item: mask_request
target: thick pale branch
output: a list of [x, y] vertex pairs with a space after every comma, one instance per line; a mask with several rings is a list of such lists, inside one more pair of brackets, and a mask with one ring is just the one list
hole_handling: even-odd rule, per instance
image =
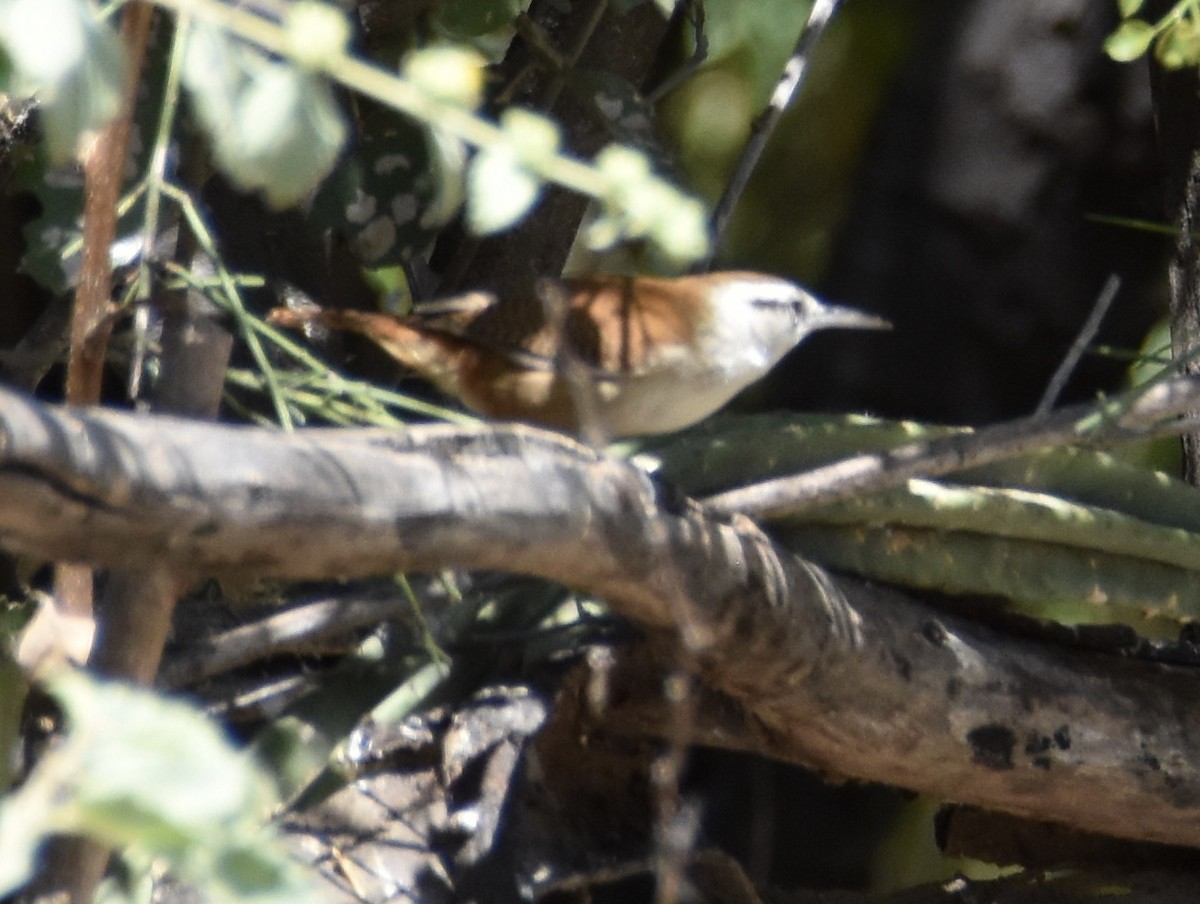
[[0, 391], [0, 544], [32, 555], [127, 567], [182, 566], [193, 572], [307, 578], [453, 566], [505, 570], [547, 577], [595, 593], [657, 637], [682, 636], [690, 660], [716, 698], [734, 702], [735, 717], [711, 723], [704, 739], [813, 765], [840, 775], [880, 781], [1124, 837], [1200, 845], [1200, 752], [1192, 726], [1200, 723], [1195, 672], [1036, 644], [945, 616], [902, 595], [838, 580], [775, 547], [751, 525], [724, 524], [694, 507], [667, 504], [647, 474], [565, 439], [527, 428], [417, 428], [403, 434], [357, 431], [310, 431], [297, 436], [136, 415], [55, 410]]

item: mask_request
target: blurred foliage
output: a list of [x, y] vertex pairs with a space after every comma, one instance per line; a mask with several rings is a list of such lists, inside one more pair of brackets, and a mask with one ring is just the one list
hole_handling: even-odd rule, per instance
[[264, 824], [279, 801], [271, 780], [246, 753], [235, 748], [201, 710], [150, 691], [123, 686], [64, 669], [47, 682], [68, 717], [67, 735], [42, 757], [21, 788], [0, 801], [0, 896], [10, 893], [30, 877], [37, 850], [51, 834], [80, 833], [113, 847], [138, 867], [162, 859], [206, 901], [303, 904], [321, 900], [312, 881], [289, 856], [280, 839]]
[[[819, 279], [853, 196], [857, 171], [877, 115], [897, 69], [909, 51], [925, 0], [873, 0], [844, 4], [814, 51], [808, 80], [778, 128], [740, 204], [719, 258], [723, 261], [791, 275], [810, 283]], [[807, 16], [808, 6], [781, 2], [745, 3], [725, 1], [706, 4], [711, 62], [664, 101], [663, 122], [679, 145], [680, 162], [688, 182], [712, 202], [720, 195], [756, 116], [760, 113]]]
[[331, 170], [347, 137], [347, 129], [328, 82], [306, 68], [274, 60], [226, 32], [204, 22], [191, 27], [182, 75], [199, 122], [210, 139], [216, 163], [235, 184], [247, 191], [260, 190], [272, 206], [287, 207], [304, 200]]
[[19, 96], [36, 94], [40, 99], [47, 149], [52, 163], [59, 164], [73, 158], [82, 137], [116, 114], [120, 103], [124, 76], [124, 60], [120, 39], [111, 27], [78, 0], [8, 0], [0, 6], [0, 45], [7, 56], [3, 91]]
[[1169, 69], [1177, 69], [1200, 64], [1200, 2], [1196, 0], [1179, 0], [1172, 9], [1154, 23], [1137, 17], [1144, 4], [1144, 0], [1118, 0], [1118, 5], [1123, 21], [1104, 44], [1108, 55], [1119, 62], [1130, 62], [1143, 56], [1153, 47], [1155, 57], [1162, 66]]
[[[325, 211], [337, 210], [352, 239], [377, 255], [371, 266], [398, 260], [399, 233], [415, 222], [424, 230], [445, 223], [465, 194], [453, 184], [466, 178], [467, 224], [482, 234], [506, 229], [529, 212], [548, 180], [597, 200], [603, 223], [590, 234], [593, 244], [646, 239], [683, 264], [708, 250], [703, 206], [657, 176], [650, 162], [635, 168], [644, 173], [632, 195], [620, 171], [566, 157], [559, 149], [557, 125], [536, 113], [510, 109], [497, 125], [474, 113], [482, 98], [484, 57], [466, 47], [432, 46], [407, 54], [399, 76], [348, 53], [350, 28], [344, 14], [332, 5], [309, 0], [290, 4], [281, 22], [243, 8], [206, 0], [181, 5], [177, 0], [159, 0], [164, 7], [188, 14], [178, 24], [174, 41], [184, 49], [181, 78], [218, 167], [240, 188], [259, 192], [275, 207], [293, 206], [309, 197], [342, 156], [350, 130], [332, 89], [335, 84], [399, 112], [435, 135], [418, 143], [403, 129], [390, 132], [402, 142], [383, 155], [377, 143], [354, 166], [359, 176], [330, 189]], [[0, 46], [7, 54], [7, 90], [40, 97], [51, 163], [68, 160], [84, 137], [116, 114], [124, 70], [119, 38], [84, 0], [16, 0], [0, 7]], [[71, 276], [56, 273], [51, 257], [63, 257], [71, 242], [69, 227], [54, 221], [34, 233], [28, 270], [58, 291]], [[432, 178], [372, 181], [364, 176], [396, 174], [405, 155], [418, 148]], [[484, 27], [515, 11], [510, 4], [498, 4], [476, 22], [464, 21], [465, 10], [443, 9], [455, 27]], [[148, 142], [158, 160], [168, 156], [175, 97], [170, 96], [163, 114], [168, 128]], [[640, 151], [611, 144], [607, 159], [645, 156]], [[41, 167], [25, 182], [48, 181], [48, 171]], [[459, 145], [471, 145], [478, 152], [469, 157]], [[375, 187], [387, 196], [367, 195]], [[47, 209], [68, 210], [58, 202]]]
[[427, 249], [445, 223], [457, 213], [463, 201], [465, 188], [462, 176], [465, 151], [461, 143], [446, 139], [416, 123], [380, 113], [364, 117], [357, 144], [319, 188], [311, 205], [309, 223], [315, 230], [330, 228], [345, 238], [359, 261], [371, 269], [398, 264]]

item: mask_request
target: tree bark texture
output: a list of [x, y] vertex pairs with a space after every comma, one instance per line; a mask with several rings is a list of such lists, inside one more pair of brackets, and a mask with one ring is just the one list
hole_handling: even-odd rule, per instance
[[313, 578], [453, 567], [506, 570], [558, 581], [597, 595], [660, 641], [678, 645], [700, 681], [737, 714], [703, 740], [817, 767], [835, 775], [877, 781], [1125, 838], [1200, 845], [1199, 698], [1195, 671], [1019, 639], [940, 612], [897, 592], [831, 576], [776, 545], [750, 523], [718, 521], [693, 504], [671, 500], [646, 472], [555, 435], [526, 428], [415, 428], [406, 432], [312, 430], [297, 435], [103, 411], [66, 411], [1, 392], [0, 408], [0, 544], [28, 555], [127, 568], [170, 567], [178, 573]]

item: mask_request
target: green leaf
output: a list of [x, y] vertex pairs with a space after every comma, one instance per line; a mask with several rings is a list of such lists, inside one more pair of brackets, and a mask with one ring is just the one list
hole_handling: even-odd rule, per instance
[[437, 5], [436, 18], [437, 24], [453, 35], [465, 37], [473, 37], [483, 35], [510, 24], [521, 10], [521, 0], [445, 0]]
[[198, 23], [191, 26], [187, 35], [187, 45], [182, 74], [182, 80], [188, 91], [197, 116], [209, 127], [228, 123], [240, 89], [246, 77], [245, 69], [250, 68], [262, 56], [250, 53], [244, 45], [238, 45], [231, 41], [225, 33], [208, 25]]
[[[441, 139], [418, 123], [386, 113], [370, 116], [361, 126], [359, 140], [317, 192], [311, 207], [310, 224], [316, 230], [332, 229], [345, 238], [360, 261], [374, 268], [400, 263], [427, 246], [441, 227], [461, 208], [464, 180], [461, 145]], [[451, 159], [442, 152], [458, 149], [459, 159]]]
[[288, 4], [284, 19], [288, 52], [291, 59], [303, 68], [319, 70], [331, 65], [345, 54], [351, 35], [351, 27], [346, 15], [334, 5], [314, 0], [295, 0]]
[[424, 49], [407, 55], [402, 66], [402, 74], [430, 97], [441, 102], [468, 109], [476, 109], [482, 98], [485, 60], [480, 54], [468, 48], [444, 46]]
[[119, 36], [105, 23], [99, 20], [83, 0], [8, 0], [0, 6], [0, 39], [12, 68], [8, 89], [17, 95], [38, 95], [49, 152], [53, 161], [62, 163], [74, 154], [83, 135], [102, 126], [120, 110], [124, 79], [124, 54]]
[[527, 213], [536, 201], [541, 190], [541, 180], [524, 167], [514, 149], [506, 145], [483, 150], [474, 159], [468, 171], [467, 224], [473, 232], [483, 235], [499, 231], [509, 227]]
[[0, 897], [5, 899], [31, 879], [36, 859], [36, 852], [47, 831], [46, 816], [52, 808], [53, 787], [46, 783], [30, 781], [23, 786], [21, 791], [0, 799], [0, 837], [5, 841], [0, 847]]
[[705, 30], [708, 43], [707, 61], [714, 64], [732, 57], [737, 57], [737, 65], [744, 67], [749, 76], [754, 108], [758, 108], [766, 103], [793, 48], [797, 37], [806, 22], [812, 3], [793, 0], [761, 0], [751, 3], [744, 0], [705, 0]]
[[275, 207], [294, 205], [310, 194], [331, 170], [346, 138], [346, 126], [328, 84], [319, 76], [287, 64], [272, 61], [259, 52], [233, 42], [220, 31], [204, 26], [193, 27], [183, 73], [197, 116], [210, 138], [217, 164], [242, 189], [261, 191]]
[[285, 207], [297, 203], [310, 194], [331, 170], [345, 141], [346, 127], [329, 86], [323, 79], [289, 66], [274, 64], [261, 71], [247, 89], [236, 111], [235, 124], [238, 134], [220, 142], [220, 157], [232, 177], [246, 187], [261, 189], [269, 203], [277, 207]]
[[1119, 62], [1130, 62], [1145, 54], [1155, 36], [1155, 28], [1147, 22], [1137, 19], [1131, 19], [1122, 23], [1118, 29], [1106, 39], [1104, 46], [1105, 52], [1113, 59]]
[[708, 213], [705, 207], [699, 200], [677, 192], [664, 214], [658, 218], [651, 236], [659, 249], [671, 260], [683, 262], [694, 261], [706, 254], [709, 248]]
[[703, 205], [654, 174], [648, 157], [643, 152], [615, 143], [603, 149], [596, 157], [596, 166], [608, 183], [600, 213], [589, 227], [585, 236], [588, 246], [595, 250], [603, 250], [624, 239], [649, 239], [674, 262], [693, 260], [704, 254], [708, 246], [707, 222]]
[[1128, 18], [1134, 15], [1139, 11], [1143, 4], [1143, 0], [1118, 0], [1119, 11], [1122, 18]]
[[513, 107], [505, 110], [500, 119], [500, 125], [520, 161], [534, 169], [544, 167], [559, 153], [560, 137], [558, 126], [551, 120], [544, 116], [519, 108]]
[[53, 676], [48, 684], [68, 715], [66, 739], [44, 755], [22, 787], [0, 803], [0, 895], [28, 877], [33, 851], [50, 833], [83, 833], [126, 854], [128, 863], [160, 857], [205, 900], [300, 904], [319, 901], [312, 884], [264, 823], [278, 800], [270, 781], [250, 756], [234, 747], [215, 724], [193, 706], [139, 688], [96, 679], [80, 672], [64, 671]]
[[[52, 682], [53, 691], [65, 709], [71, 728], [69, 743], [80, 770], [79, 800], [83, 824], [103, 824], [118, 837], [127, 832], [139, 836], [147, 817], [172, 829], [172, 836], [203, 836], [223, 829], [229, 820], [262, 819], [271, 803], [269, 787], [247, 759], [235, 750], [216, 725], [193, 707], [121, 684], [87, 680], [73, 672]], [[124, 807], [130, 815], [129, 825], [122, 824]]]
[[1172, 23], [1161, 33], [1155, 46], [1156, 57], [1165, 68], [1176, 69], [1197, 64], [1200, 60], [1200, 28], [1189, 19], [1179, 19]]

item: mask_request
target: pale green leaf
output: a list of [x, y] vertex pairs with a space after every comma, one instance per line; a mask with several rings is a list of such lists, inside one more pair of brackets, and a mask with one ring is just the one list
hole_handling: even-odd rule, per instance
[[334, 5], [314, 0], [295, 0], [288, 4], [284, 22], [288, 52], [291, 59], [304, 68], [319, 70], [329, 66], [345, 54], [351, 35], [351, 27], [346, 15]]
[[703, 206], [655, 174], [646, 153], [615, 143], [603, 149], [596, 157], [596, 165], [608, 183], [602, 202], [601, 214], [590, 225], [585, 237], [589, 246], [595, 250], [604, 250], [625, 239], [648, 239], [670, 258], [679, 261], [693, 260], [704, 254], [708, 246], [707, 221]]
[[1143, 0], [1118, 0], [1119, 11], [1122, 18], [1129, 18], [1138, 12], [1143, 4]]
[[1155, 46], [1155, 55], [1165, 68], [1176, 69], [1194, 65], [1200, 61], [1200, 29], [1191, 20], [1179, 19], [1172, 23], [1161, 33]]
[[193, 109], [201, 124], [210, 135], [219, 136], [232, 128], [235, 111], [249, 74], [267, 64], [266, 58], [233, 41], [221, 30], [202, 24], [195, 24], [190, 29], [182, 76], [183, 83], [188, 90]]
[[510, 24], [521, 10], [521, 0], [444, 0], [437, 5], [436, 14], [437, 24], [451, 34], [466, 37], [483, 35]]
[[478, 234], [489, 234], [509, 227], [527, 213], [537, 199], [541, 189], [541, 180], [524, 168], [512, 148], [503, 146], [481, 151], [473, 160], [468, 172], [467, 219], [469, 229]]
[[66, 738], [43, 756], [22, 787], [4, 800], [0, 813], [0, 893], [27, 877], [34, 847], [52, 833], [83, 833], [123, 853], [127, 866], [161, 858], [205, 900], [243, 904], [314, 904], [320, 899], [311, 881], [290, 859], [283, 844], [264, 823], [279, 800], [273, 786], [252, 757], [232, 745], [221, 730], [196, 707], [144, 689], [96, 679], [80, 672], [62, 671], [47, 682], [68, 716]]
[[0, 897], [5, 899], [31, 879], [35, 861], [35, 854], [47, 831], [47, 817], [51, 808], [52, 788], [45, 783], [27, 782], [19, 792], [9, 794], [0, 801], [0, 837], [4, 842], [0, 847]]
[[346, 126], [328, 84], [318, 76], [291, 65], [276, 62], [231, 41], [215, 29], [195, 27], [190, 37], [183, 75], [198, 118], [208, 134], [218, 166], [242, 189], [261, 191], [272, 206], [283, 207], [298, 203], [311, 193], [334, 166], [346, 138]]
[[482, 97], [485, 61], [481, 55], [469, 48], [445, 46], [423, 49], [409, 55], [403, 63], [402, 74], [417, 87], [434, 99], [466, 109], [473, 109], [478, 106]]
[[51, 160], [62, 163], [74, 154], [83, 135], [104, 125], [120, 108], [124, 79], [124, 57], [120, 39], [108, 25], [98, 19], [83, 0], [8, 0], [0, 6], [0, 40], [12, 66], [10, 91], [22, 95], [38, 96]]
[[1126, 20], [1105, 42], [1104, 47], [1106, 53], [1113, 59], [1119, 62], [1130, 62], [1145, 54], [1155, 36], [1155, 29], [1147, 22], [1136, 19]]
[[0, 40], [4, 45], [17, 77], [17, 91], [28, 92], [50, 90], [81, 66], [88, 49], [89, 16], [85, 5], [77, 0], [9, 0], [0, 6]]
[[707, 253], [709, 246], [709, 224], [707, 211], [702, 203], [694, 198], [678, 195], [655, 224], [651, 237], [663, 253], [669, 258], [676, 261], [695, 261]]
[[523, 163], [535, 169], [543, 167], [559, 153], [560, 135], [558, 127], [553, 121], [544, 116], [516, 107], [505, 110], [500, 119], [500, 125], [511, 143], [514, 152]]
[[259, 72], [244, 93], [235, 112], [235, 134], [218, 138], [218, 157], [230, 175], [244, 187], [261, 190], [269, 203], [277, 207], [285, 207], [299, 202], [312, 192], [333, 167], [346, 137], [346, 127], [330, 89], [322, 79], [289, 66], [274, 64]]
[[51, 834], [83, 833], [128, 855], [127, 863], [163, 857], [205, 900], [296, 904], [316, 900], [310, 885], [264, 822], [278, 801], [270, 781], [250, 756], [234, 747], [217, 726], [195, 707], [139, 688], [96, 679], [80, 672], [62, 671], [47, 682], [67, 715], [66, 738], [45, 753], [20, 789], [9, 794], [0, 806], [0, 894], [6, 893], [28, 878], [37, 847]]
[[66, 711], [71, 728], [66, 756], [76, 762], [80, 778], [77, 801], [82, 825], [110, 840], [140, 839], [143, 844], [165, 842], [171, 848], [181, 839], [211, 836], [214, 842], [230, 822], [259, 821], [265, 816], [271, 800], [268, 786], [249, 760], [233, 748], [216, 725], [191, 706], [124, 685], [90, 681], [72, 673], [53, 682], [53, 690]]
[[596, 166], [615, 188], [632, 184], [639, 185], [652, 175], [652, 169], [649, 158], [644, 153], [623, 145], [613, 144], [607, 146], [598, 153], [595, 159]]

